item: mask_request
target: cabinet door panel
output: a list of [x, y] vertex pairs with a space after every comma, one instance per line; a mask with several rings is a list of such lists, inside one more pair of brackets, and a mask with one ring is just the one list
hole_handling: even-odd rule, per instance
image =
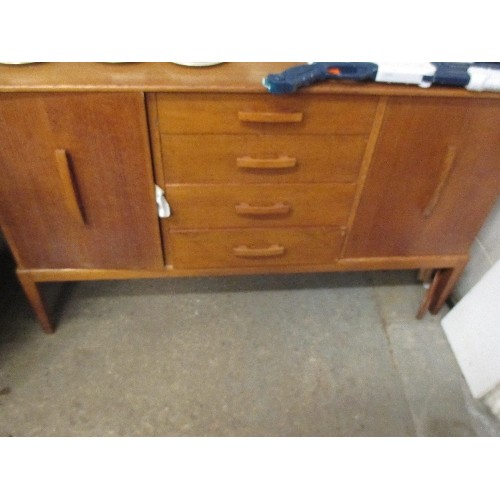
[[0, 219], [13, 240], [21, 266], [27, 268], [153, 268], [162, 266], [162, 260], [159, 226], [155, 210], [154, 189], [143, 98], [142, 94], [98, 94], [29, 94], [0, 96]]
[[467, 253], [473, 239], [500, 192], [500, 106], [498, 102], [449, 99], [392, 98], [389, 102], [370, 170], [344, 254], [345, 257], [396, 256], [454, 254]]

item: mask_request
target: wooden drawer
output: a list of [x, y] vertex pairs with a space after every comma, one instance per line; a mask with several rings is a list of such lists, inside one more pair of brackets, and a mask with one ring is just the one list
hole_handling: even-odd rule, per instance
[[266, 135], [165, 135], [161, 139], [165, 178], [167, 183], [216, 183], [317, 182], [356, 182], [367, 141], [367, 136], [359, 135], [288, 135], [284, 134]]
[[366, 134], [370, 131], [377, 104], [378, 98], [369, 96], [355, 96], [351, 97], [322, 95], [289, 95], [277, 96], [266, 94], [193, 94], [158, 94], [157, 99], [159, 124], [161, 133], [182, 134], [259, 134], [263, 133]]
[[217, 228], [289, 225], [297, 226], [322, 225], [342, 225], [347, 223], [355, 191], [355, 184], [281, 184], [277, 185], [185, 185], [167, 186], [166, 195], [172, 210], [172, 216], [166, 221], [170, 228]]
[[225, 268], [319, 264], [333, 263], [339, 256], [342, 244], [343, 236], [341, 228], [319, 227], [289, 230], [285, 229], [251, 229], [229, 230], [175, 231], [169, 233], [168, 246], [169, 264], [178, 269], [207, 268]]

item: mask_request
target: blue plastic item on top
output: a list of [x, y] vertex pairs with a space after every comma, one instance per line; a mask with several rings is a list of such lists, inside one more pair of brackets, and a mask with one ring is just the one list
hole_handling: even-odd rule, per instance
[[320, 81], [328, 79], [371, 80], [374, 80], [377, 73], [378, 67], [376, 63], [362, 62], [318, 62], [305, 65], [296, 66], [286, 70], [281, 73], [268, 75], [263, 81], [264, 86], [272, 93], [279, 94], [295, 92], [298, 88]]

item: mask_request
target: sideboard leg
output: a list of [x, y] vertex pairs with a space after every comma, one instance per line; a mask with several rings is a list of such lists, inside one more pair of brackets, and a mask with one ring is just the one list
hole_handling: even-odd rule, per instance
[[46, 306], [37, 284], [27, 273], [17, 272], [17, 276], [32, 308], [34, 311], [37, 319], [45, 333], [53, 333], [55, 330], [51, 320], [49, 317]]
[[432, 280], [434, 270], [432, 269], [424, 269], [424, 268], [419, 270], [417, 280], [423, 283], [430, 283]]
[[464, 263], [453, 268], [443, 269], [439, 277], [435, 292], [432, 294], [432, 298], [429, 307], [429, 311], [433, 314], [437, 314], [445, 303], [452, 292], [460, 277], [467, 263], [466, 261]]
[[[416, 316], [417, 319], [422, 319], [429, 309], [430, 306], [439, 283], [440, 277], [442, 270], [437, 270], [432, 277], [433, 270], [426, 270], [425, 281], [423, 278], [422, 281], [426, 282], [430, 281], [429, 288], [425, 294]], [[420, 274], [419, 277], [420, 280]]]

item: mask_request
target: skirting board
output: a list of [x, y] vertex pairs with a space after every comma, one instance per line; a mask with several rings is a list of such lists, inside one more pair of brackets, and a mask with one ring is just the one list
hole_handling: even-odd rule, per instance
[[443, 319], [441, 323], [450, 345], [474, 398], [480, 398], [493, 389], [500, 383], [500, 259]]

